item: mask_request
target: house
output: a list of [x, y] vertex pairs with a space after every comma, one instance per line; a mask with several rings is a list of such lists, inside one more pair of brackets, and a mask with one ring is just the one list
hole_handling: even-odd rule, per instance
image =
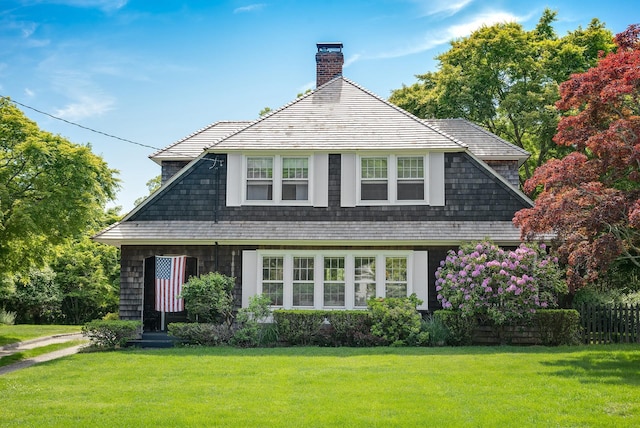
[[317, 55], [317, 89], [252, 122], [217, 122], [149, 156], [162, 167], [162, 187], [120, 221], [93, 237], [97, 241], [121, 247], [121, 281], [120, 316], [124, 319], [143, 319], [155, 329], [183, 317], [185, 313], [168, 314], [159, 326], [154, 305], [155, 256], [185, 255], [187, 275], [217, 271], [235, 277], [237, 304], [246, 306], [250, 297], [260, 293], [270, 297], [275, 308], [363, 309], [371, 296], [405, 296], [414, 293], [424, 302], [419, 310], [437, 309], [434, 273], [447, 251], [466, 241], [489, 238], [502, 245], [518, 246], [521, 234], [511, 221], [515, 212], [533, 204], [518, 188], [518, 168], [529, 154], [466, 120], [421, 120], [342, 76], [343, 53], [341, 43], [319, 43]]

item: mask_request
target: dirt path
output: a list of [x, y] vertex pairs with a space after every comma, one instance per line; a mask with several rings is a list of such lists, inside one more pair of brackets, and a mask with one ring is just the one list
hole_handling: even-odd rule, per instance
[[[7, 345], [0, 347], [0, 357], [9, 355], [27, 350], [54, 344], [67, 342], [75, 340], [81, 340], [83, 337], [81, 333], [73, 333], [69, 334], [63, 334], [45, 337]], [[0, 367], [0, 375], [12, 372], [21, 369], [29, 367], [35, 364], [59, 358], [77, 353], [80, 349], [87, 345], [83, 344], [44, 354], [23, 360], [17, 362], [6, 366]]]

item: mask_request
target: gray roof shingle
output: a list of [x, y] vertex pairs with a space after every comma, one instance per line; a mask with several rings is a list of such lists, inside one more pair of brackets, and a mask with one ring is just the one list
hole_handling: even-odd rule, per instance
[[413, 244], [428, 245], [457, 244], [471, 240], [491, 239], [497, 243], [514, 245], [520, 242], [520, 232], [510, 221], [475, 222], [449, 221], [392, 222], [332, 221], [222, 221], [218, 223], [211, 221], [127, 221], [113, 225], [95, 236], [93, 240], [113, 245], [119, 245], [125, 241], [127, 245], [158, 244], [212, 244], [216, 242], [223, 244], [257, 244], [332, 245], [406, 245]]
[[471, 152], [481, 159], [486, 160], [496, 160], [517, 159], [520, 165], [526, 161], [531, 154], [527, 151], [501, 138], [478, 125], [471, 122], [465, 119], [457, 118], [459, 119], [424, 119], [424, 122], [461, 141], [468, 146]]

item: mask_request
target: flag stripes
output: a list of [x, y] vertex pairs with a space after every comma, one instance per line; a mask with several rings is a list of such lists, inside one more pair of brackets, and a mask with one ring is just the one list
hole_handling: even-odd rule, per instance
[[179, 312], [184, 310], [184, 304], [183, 299], [178, 298], [185, 280], [186, 272], [186, 256], [167, 257], [161, 256], [156, 256], [155, 289], [155, 310], [162, 312]]

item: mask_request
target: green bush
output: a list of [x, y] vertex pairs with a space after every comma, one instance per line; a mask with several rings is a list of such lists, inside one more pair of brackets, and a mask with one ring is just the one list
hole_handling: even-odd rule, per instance
[[323, 328], [324, 323], [329, 311], [317, 310], [274, 310], [273, 317], [278, 327], [279, 336], [280, 340], [290, 345], [309, 345], [313, 344], [317, 341], [320, 334], [320, 329]]
[[234, 334], [230, 344], [237, 346], [245, 347], [266, 346], [275, 344], [278, 340], [278, 333], [277, 326], [271, 323], [265, 323], [271, 316], [271, 310], [270, 308], [271, 300], [268, 296], [262, 295], [258, 295], [250, 297], [248, 307], [240, 309], [236, 317], [236, 322], [239, 327]]
[[371, 329], [373, 322], [370, 311], [361, 311], [353, 310], [351, 311], [334, 311], [328, 312], [327, 317], [329, 325], [322, 328], [321, 332], [326, 340], [324, 345], [335, 346], [376, 346], [382, 344], [382, 340], [378, 337], [372, 334]]
[[230, 327], [233, 320], [233, 298], [232, 293], [236, 279], [216, 272], [202, 275], [198, 277], [191, 277], [184, 285], [180, 297], [184, 299], [185, 308], [190, 319], [193, 321], [205, 323], [225, 323]]
[[95, 320], [87, 323], [82, 327], [82, 333], [91, 340], [92, 347], [100, 349], [112, 349], [124, 347], [128, 341], [135, 338], [142, 325], [141, 321], [107, 320]]
[[580, 343], [581, 337], [580, 314], [574, 309], [562, 310], [557, 310], [538, 310], [534, 316], [534, 322], [539, 328], [542, 345], [548, 346], [569, 345], [575, 345]]
[[476, 318], [463, 316], [461, 312], [450, 310], [438, 310], [433, 313], [433, 317], [440, 320], [446, 328], [448, 332], [447, 339], [447, 344], [454, 346], [464, 346], [471, 345], [472, 343], [473, 332], [476, 325]]
[[119, 313], [109, 312], [102, 317], [102, 320], [119, 320]]
[[428, 344], [428, 333], [422, 330], [422, 318], [416, 307], [422, 303], [414, 294], [407, 298], [371, 298], [368, 303], [371, 312], [372, 322], [371, 331], [373, 335], [382, 339], [384, 343], [393, 346], [424, 346]]
[[233, 331], [227, 324], [201, 323], [170, 323], [168, 326], [168, 334], [188, 344], [206, 346], [216, 346], [228, 344], [233, 335]]

